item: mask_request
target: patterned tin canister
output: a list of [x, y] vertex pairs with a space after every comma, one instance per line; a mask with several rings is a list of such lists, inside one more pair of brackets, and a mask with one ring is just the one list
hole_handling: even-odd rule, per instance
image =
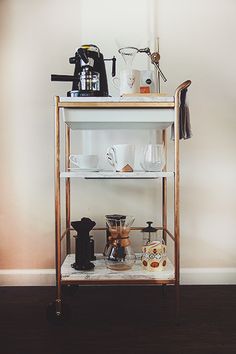
[[162, 271], [166, 266], [167, 260], [166, 249], [166, 245], [162, 243], [159, 241], [154, 241], [142, 247], [142, 255], [141, 260], [143, 269], [149, 271]]

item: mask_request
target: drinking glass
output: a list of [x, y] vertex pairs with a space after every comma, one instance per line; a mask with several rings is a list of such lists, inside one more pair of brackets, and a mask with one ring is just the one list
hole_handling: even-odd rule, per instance
[[140, 163], [141, 167], [146, 171], [152, 171], [157, 172], [162, 170], [165, 164], [165, 159], [163, 145], [161, 144], [149, 144], [144, 147], [142, 159]]

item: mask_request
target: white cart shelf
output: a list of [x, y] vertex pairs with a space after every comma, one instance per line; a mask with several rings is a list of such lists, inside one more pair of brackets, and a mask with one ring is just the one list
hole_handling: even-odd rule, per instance
[[[174, 97], [158, 97], [150, 101], [143, 101], [139, 98], [135, 100], [128, 98], [123, 99], [119, 98], [114, 99], [109, 97], [94, 101], [94, 98], [69, 98], [61, 97], [59, 100], [59, 107], [62, 107], [63, 118], [65, 123], [73, 130], [81, 129], [84, 130], [88, 129], [91, 130], [100, 129], [104, 130], [109, 129], [135, 129], [161, 129], [167, 129], [174, 121]], [[132, 108], [132, 115], [126, 113]]]
[[100, 171], [96, 172], [78, 171], [68, 171], [66, 172], [61, 172], [60, 175], [61, 178], [74, 178], [95, 179], [152, 179], [163, 178], [172, 177], [174, 176], [174, 172], [148, 172], [142, 171], [126, 172]]

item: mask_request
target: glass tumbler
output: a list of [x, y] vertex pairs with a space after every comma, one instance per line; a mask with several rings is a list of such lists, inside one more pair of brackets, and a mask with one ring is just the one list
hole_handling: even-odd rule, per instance
[[146, 171], [151, 171], [155, 172], [162, 171], [163, 168], [165, 164], [165, 159], [163, 145], [161, 144], [149, 144], [144, 147], [142, 159], [140, 163], [141, 167]]

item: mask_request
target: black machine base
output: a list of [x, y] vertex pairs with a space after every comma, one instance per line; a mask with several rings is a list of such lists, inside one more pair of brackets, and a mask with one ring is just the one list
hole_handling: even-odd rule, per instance
[[76, 262], [72, 264], [71, 263], [71, 267], [77, 270], [93, 270], [95, 266], [94, 264], [90, 262], [85, 265], [85, 264], [76, 263]]
[[108, 97], [108, 94], [104, 92], [99, 91], [95, 92], [97, 91], [90, 91], [92, 92], [87, 91], [85, 92], [77, 90], [72, 90], [67, 92], [67, 97]]

